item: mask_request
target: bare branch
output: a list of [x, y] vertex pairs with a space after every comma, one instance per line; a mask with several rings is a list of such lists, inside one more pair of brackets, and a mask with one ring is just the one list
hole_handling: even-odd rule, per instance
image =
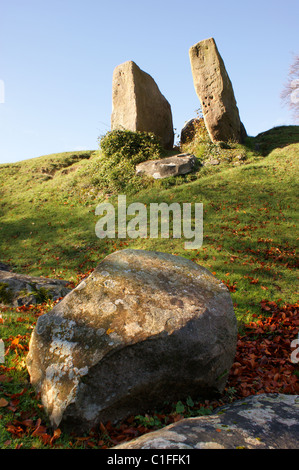
[[284, 104], [286, 104], [293, 113], [294, 119], [299, 122], [299, 54], [294, 57], [293, 63], [291, 64], [288, 76], [288, 81], [285, 85], [283, 90], [281, 94], [281, 98]]

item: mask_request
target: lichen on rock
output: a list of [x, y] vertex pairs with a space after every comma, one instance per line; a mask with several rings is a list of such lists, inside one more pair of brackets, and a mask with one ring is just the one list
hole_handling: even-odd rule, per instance
[[54, 427], [62, 424], [76, 426], [83, 429], [95, 425], [99, 420], [115, 422], [132, 414], [139, 414], [151, 407], [159, 406], [167, 399], [179, 399], [184, 396], [213, 396], [219, 394], [224, 388], [236, 349], [237, 327], [229, 290], [206, 269], [184, 258], [162, 253], [139, 250], [122, 250], [107, 256], [87, 279], [83, 281], [48, 313], [40, 317], [31, 338], [27, 363], [32, 384], [41, 394], [42, 401]]

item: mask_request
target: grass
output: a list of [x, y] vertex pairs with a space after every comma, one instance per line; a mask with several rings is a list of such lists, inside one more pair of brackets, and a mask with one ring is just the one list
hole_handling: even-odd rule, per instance
[[[130, 248], [162, 251], [186, 257], [207, 268], [227, 285], [231, 293], [240, 333], [248, 322], [254, 321], [261, 313], [261, 302], [266, 299], [281, 304], [295, 304], [298, 299], [298, 260], [296, 256], [296, 247], [298, 240], [298, 178], [299, 126], [287, 126], [273, 129], [254, 138], [248, 138], [244, 146], [230, 144], [224, 148], [206, 143], [206, 147], [188, 148], [203, 162], [208, 148], [212, 156], [220, 159], [221, 164], [200, 167], [196, 173], [180, 177], [153, 181], [144, 180], [144, 187], [136, 193], [127, 194], [127, 205], [139, 201], [148, 207], [153, 202], [203, 203], [204, 213], [203, 246], [196, 250], [184, 250], [184, 239], [137, 239], [98, 239], [95, 234], [95, 225], [99, 217], [94, 214], [98, 202], [109, 201], [116, 205], [116, 194], [106, 194], [96, 183], [96, 169], [102, 157], [99, 150], [62, 153], [0, 166], [0, 261], [12, 265], [15, 272], [66, 279], [75, 285], [107, 255], [117, 249]], [[6, 346], [5, 364], [0, 365], [0, 398], [10, 402], [0, 408], [0, 448], [31, 447], [49, 447], [51, 439], [62, 447], [83, 446], [84, 441], [67, 436], [48, 436], [38, 421], [47, 422], [41, 406], [30, 386], [25, 361], [30, 336], [39, 315], [52, 308], [53, 302], [48, 300], [39, 306], [26, 309], [1, 307], [0, 334]], [[139, 416], [139, 425], [143, 425], [148, 421]], [[156, 423], [155, 419], [148, 418], [149, 423]], [[241, 154], [243, 165], [236, 157]], [[18, 437], [17, 422], [21, 423]], [[105, 431], [101, 439], [105, 443]]]

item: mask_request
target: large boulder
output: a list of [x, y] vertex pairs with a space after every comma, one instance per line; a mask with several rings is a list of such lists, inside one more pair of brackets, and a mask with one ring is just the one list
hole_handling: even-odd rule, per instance
[[141, 163], [136, 166], [136, 174], [144, 174], [152, 177], [155, 179], [159, 179], [167, 177], [187, 174], [195, 170], [197, 162], [196, 156], [192, 155], [184, 153], [185, 154], [180, 154], [158, 160], [149, 160]]
[[271, 394], [262, 394], [245, 398], [234, 403], [217, 409], [212, 415], [185, 419], [154, 432], [149, 433], [129, 442], [117, 446], [112, 449], [298, 449], [299, 435], [299, 395]]
[[81, 430], [91, 428], [100, 422], [116, 422], [128, 416], [143, 413], [170, 400], [177, 400], [184, 397], [207, 397], [216, 396], [223, 391], [236, 352], [237, 325], [229, 290], [206, 269], [184, 258], [163, 253], [127, 249], [108, 255], [91, 274], [48, 313], [39, 317], [30, 341], [27, 365], [32, 385], [40, 392], [43, 404], [53, 427], [57, 426]]
[[69, 282], [64, 280], [33, 276], [15, 273], [8, 270], [0, 270], [0, 303], [16, 307], [40, 303], [48, 299], [57, 300], [70, 292], [72, 290], [68, 287]]
[[206, 127], [213, 142], [222, 141], [229, 141], [242, 142], [246, 136], [246, 132], [244, 126], [241, 122], [231, 81], [226, 70], [225, 66], [214, 39], [210, 38], [202, 41], [192, 46], [189, 50], [189, 54], [194, 84], [197, 95], [200, 100]]
[[123, 129], [133, 131], [140, 131], [151, 132], [161, 138], [161, 143], [165, 149], [173, 149], [174, 136], [172, 114], [170, 104], [161, 93], [155, 81], [150, 75], [143, 71], [132, 61], [128, 61], [116, 67], [113, 73], [112, 90], [112, 101], [111, 130]]

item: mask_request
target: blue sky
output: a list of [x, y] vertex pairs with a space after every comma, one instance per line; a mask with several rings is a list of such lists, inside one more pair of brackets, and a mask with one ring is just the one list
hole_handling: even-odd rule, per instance
[[185, 121], [195, 116], [199, 103], [193, 84], [188, 51], [193, 44], [210, 37], [214, 37], [232, 82], [242, 120], [249, 134], [255, 135], [274, 126], [294, 123], [288, 108], [282, 106], [280, 96], [293, 56], [299, 52], [298, 20], [299, 16], [299, 0], [206, 1], [194, 0], [154, 0], [150, 1], [124, 0], [0, 0], [0, 83], [4, 84], [4, 102], [0, 102], [0, 163], [13, 162], [59, 152], [98, 148], [98, 137], [109, 131], [112, 106], [112, 76], [115, 66], [131, 59], [153, 77], [163, 94], [171, 104], [174, 126], [178, 135]]

